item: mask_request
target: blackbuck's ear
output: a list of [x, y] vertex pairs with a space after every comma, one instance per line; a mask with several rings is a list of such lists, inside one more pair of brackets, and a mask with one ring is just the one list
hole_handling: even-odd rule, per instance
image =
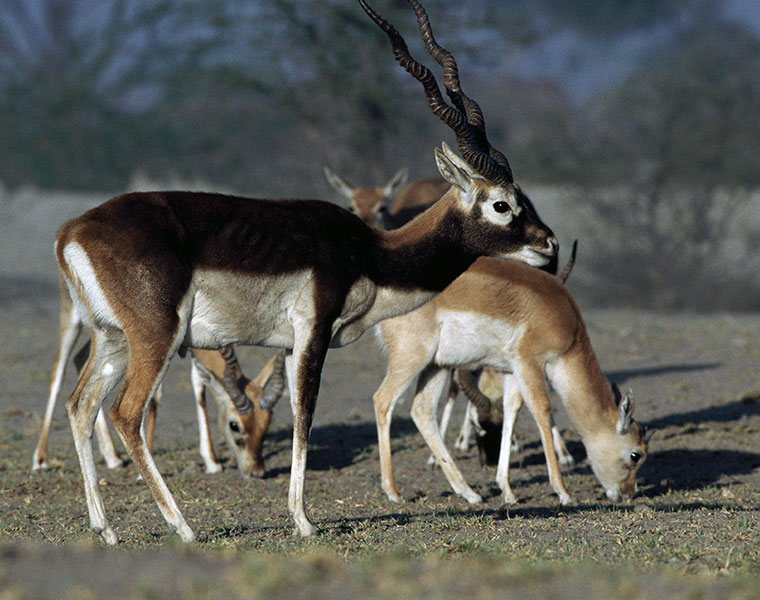
[[461, 192], [460, 197], [465, 204], [465, 208], [469, 210], [474, 202], [474, 194], [472, 198], [470, 193], [472, 186], [474, 177], [480, 177], [466, 162], [459, 157], [449, 148], [447, 144], [442, 143], [442, 149], [435, 148], [435, 155], [437, 167], [442, 177], [449, 183]]
[[618, 434], [625, 434], [630, 428], [633, 418], [633, 413], [634, 405], [632, 393], [629, 389], [619, 402], [618, 409], [619, 416], [616, 428]]
[[390, 199], [396, 196], [398, 192], [406, 183], [408, 179], [408, 170], [405, 168], [401, 168], [391, 179], [391, 180], [382, 187], [382, 194], [385, 199]]
[[349, 182], [338, 175], [326, 166], [323, 166], [323, 172], [329, 184], [343, 197], [348, 200], [350, 200], [353, 194], [354, 187]]

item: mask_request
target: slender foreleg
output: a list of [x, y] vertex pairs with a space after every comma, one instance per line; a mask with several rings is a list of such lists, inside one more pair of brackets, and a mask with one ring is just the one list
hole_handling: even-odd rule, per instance
[[504, 494], [504, 504], [514, 504], [517, 500], [511, 488], [509, 480], [509, 468], [511, 453], [513, 446], [514, 429], [517, 417], [523, 401], [519, 388], [512, 374], [505, 373], [502, 377], [503, 424], [499, 457], [495, 481]]
[[294, 423], [291, 474], [289, 488], [288, 506], [299, 533], [303, 536], [310, 536], [318, 533], [318, 529], [307, 514], [304, 498], [304, 486], [309, 436], [320, 382], [321, 374], [330, 338], [330, 331], [312, 330], [309, 336], [296, 336], [293, 352], [286, 357], [286, 368], [289, 382]]
[[514, 375], [524, 399], [530, 410], [538, 427], [546, 461], [551, 486], [560, 499], [561, 505], [571, 504], [572, 499], [564, 484], [561, 474], [551, 432], [551, 409], [544, 371], [539, 365], [528, 362], [522, 362], [514, 369]]
[[415, 423], [428, 444], [449, 483], [456, 493], [462, 496], [470, 503], [477, 503], [482, 502], [481, 496], [472, 490], [455, 464], [443, 441], [436, 419], [436, 409], [440, 398], [448, 387], [451, 375], [449, 370], [436, 367], [428, 367], [420, 377], [417, 392], [413, 401], [411, 413]]
[[206, 398], [206, 388], [205, 379], [193, 358], [191, 365], [191, 381], [196, 402], [196, 409], [199, 431], [199, 447], [201, 456], [203, 459], [207, 473], [216, 473], [222, 471], [222, 466], [218, 461], [214, 451], [209, 429]]

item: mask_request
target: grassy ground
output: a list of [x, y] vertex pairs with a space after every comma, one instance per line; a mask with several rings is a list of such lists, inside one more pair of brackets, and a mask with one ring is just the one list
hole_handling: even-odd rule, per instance
[[[385, 367], [371, 335], [328, 357], [310, 448], [306, 490], [309, 509], [322, 534], [309, 540], [296, 536], [286, 506], [291, 433], [288, 401], [279, 404], [265, 454], [269, 475], [263, 480], [243, 481], [229, 461], [221, 475], [204, 474], [198, 453], [187, 363], [177, 361], [170, 370], [156, 435], [156, 461], [199, 541], [187, 548], [166, 527], [144, 483], [137, 481], [132, 465], [113, 472], [98, 464], [107, 513], [122, 543], [118, 549], [105, 549], [89, 529], [79, 471], [61, 400], [50, 444], [51, 470], [30, 472], [56, 341], [55, 298], [42, 298], [29, 304], [0, 303], [0, 598], [182, 598], [419, 597], [598, 598], [758, 598], [760, 587], [760, 315], [677, 315], [624, 311], [587, 311], [590, 336], [608, 377], [637, 394], [636, 417], [658, 429], [639, 477], [639, 493], [631, 502], [615, 504], [606, 500], [584, 457], [583, 446], [559, 409], [556, 415], [579, 465], [563, 474], [577, 504], [562, 508], [550, 491], [536, 430], [527, 414], [521, 414], [517, 431], [525, 447], [513, 463], [512, 482], [519, 504], [503, 507], [491, 471], [480, 468], [473, 453], [455, 455], [468, 482], [486, 499], [482, 506], [471, 506], [451, 492], [441, 472], [426, 466], [428, 451], [403, 406], [397, 409], [393, 432], [394, 466], [405, 503], [390, 504], [380, 489], [374, 421], [370, 399]], [[242, 349], [245, 370], [253, 373], [270, 354], [263, 349]], [[70, 373], [65, 387], [74, 387]]]

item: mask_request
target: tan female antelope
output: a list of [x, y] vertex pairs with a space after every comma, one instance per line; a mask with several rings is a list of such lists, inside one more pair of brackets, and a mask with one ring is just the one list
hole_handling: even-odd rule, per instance
[[[288, 505], [299, 532], [304, 536], [317, 532], [303, 505], [307, 444], [327, 347], [348, 344], [380, 320], [408, 312], [436, 295], [483, 254], [504, 258], [517, 257], [539, 267], [556, 258], [557, 242], [513, 180], [507, 159], [488, 143], [479, 107], [459, 90], [457, 72], [446, 72], [446, 83], [460, 109], [446, 104], [431, 72], [412, 59], [396, 39], [394, 46], [399, 62], [423, 83], [429, 107], [455, 132], [464, 161], [445, 146], [435, 152], [438, 170], [453, 186], [438, 202], [404, 227], [393, 231], [375, 231], [349, 212], [330, 203], [305, 200], [272, 201], [187, 192], [136, 193], [117, 197], [63, 225], [56, 236], [56, 255], [59, 269], [79, 310], [91, 331], [92, 349], [67, 406], [84, 481], [91, 526], [111, 545], [118, 540], [107, 520], [98, 484], [91, 443], [92, 427], [103, 399], [124, 378], [109, 416], [169, 525], [187, 542], [195, 538], [155, 464], [139, 429], [145, 406], [160, 384], [172, 356], [184, 347], [216, 349], [235, 343], [287, 348], [286, 367], [294, 420], [293, 453]], [[372, 12], [390, 36], [395, 30]]]
[[508, 480], [510, 442], [517, 413], [524, 399], [538, 424], [551, 484], [563, 505], [572, 501], [561, 478], [552, 438], [547, 378], [559, 395], [568, 414], [584, 443], [593, 470], [611, 500], [634, 493], [636, 473], [646, 456], [648, 439], [633, 418], [633, 399], [628, 395], [620, 398], [604, 378], [593, 351], [579, 309], [558, 278], [518, 262], [480, 258], [439, 295], [416, 311], [378, 324], [389, 358], [387, 373], [374, 397], [377, 420], [383, 489], [392, 501], [401, 501], [393, 474], [390, 449], [390, 420], [393, 407], [409, 385], [420, 376], [411, 411], [414, 422], [426, 440], [453, 489], [473, 504], [482, 498], [468, 486], [443, 443], [436, 421], [436, 405], [446, 387], [452, 366], [473, 369], [488, 366], [505, 373], [503, 380], [504, 424], [501, 435], [501, 452], [496, 477], [507, 503], [516, 501]]
[[[235, 458], [239, 471], [244, 478], [263, 475], [262, 442], [271, 421], [271, 409], [284, 389], [284, 356], [280, 351], [268, 362], [254, 380], [250, 380], [243, 374], [232, 348], [227, 346], [220, 351], [196, 350], [191, 353], [191, 379], [195, 396], [199, 430], [199, 449], [208, 473], [221, 471], [221, 465], [216, 458], [210, 436], [206, 406], [205, 391], [209, 388], [217, 402], [221, 429]], [[52, 371], [49, 394], [39, 441], [33, 456], [33, 470], [47, 468], [47, 442], [53, 414], [66, 368], [74, 345], [82, 329], [82, 319], [75, 310], [65, 285], [61, 290], [59, 347]], [[102, 411], [97, 411], [96, 432], [101, 452], [109, 468], [118, 468], [124, 465], [115, 449]], [[160, 386], [148, 404], [146, 423], [146, 443], [151, 450], [157, 407], [161, 397]], [[73, 357], [79, 371], [90, 352], [89, 342]], [[271, 385], [265, 394], [264, 389], [271, 377]]]
[[448, 191], [450, 185], [444, 178], [435, 178], [416, 180], [404, 186], [408, 176], [407, 169], [401, 169], [384, 186], [372, 188], [357, 187], [325, 166], [323, 170], [327, 180], [343, 199], [348, 202], [349, 209], [371, 227], [386, 229], [395, 229], [403, 225], [428, 208]]
[[[466, 451], [470, 448], [473, 429], [475, 434], [481, 465], [496, 465], [501, 452], [504, 417], [502, 407], [503, 373], [486, 365], [480, 370], [477, 385], [472, 382], [472, 374], [464, 369], [458, 369], [456, 375], [450, 378], [450, 388], [441, 419], [440, 429], [442, 438], [445, 438], [455, 399], [460, 388], [464, 393], [468, 402], [460, 432], [454, 445], [455, 449]], [[575, 465], [575, 460], [569, 452], [552, 416], [551, 421], [551, 432], [560, 465], [567, 467]], [[574, 240], [569, 260], [558, 277], [564, 285], [572, 270], [577, 256], [577, 240]], [[520, 447], [513, 435], [510, 444], [512, 451], [519, 451]], [[431, 455], [427, 464], [436, 464], [435, 456]], [[382, 330], [378, 329], [378, 335], [382, 335]]]

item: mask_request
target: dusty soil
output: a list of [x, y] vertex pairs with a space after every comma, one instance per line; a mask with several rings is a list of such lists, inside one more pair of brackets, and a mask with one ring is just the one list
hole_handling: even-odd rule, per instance
[[[323, 535], [308, 541], [293, 535], [286, 504], [290, 453], [291, 420], [288, 400], [279, 403], [265, 452], [268, 474], [264, 480], [242, 481], [220, 440], [216, 449], [227, 461], [223, 474], [205, 475], [197, 450], [196, 427], [187, 362], [176, 358], [168, 376], [156, 433], [155, 459], [200, 541], [190, 550], [182, 549], [165, 524], [144, 484], [136, 480], [133, 465], [111, 472], [100, 462], [101, 483], [109, 518], [127, 551], [106, 552], [88, 528], [85, 501], [63, 401], [59, 401], [49, 447], [52, 469], [34, 473], [29, 470], [46, 398], [48, 379], [57, 344], [57, 290], [47, 279], [33, 280], [5, 277], [0, 284], [0, 586], [0, 597], [107, 597], [109, 592], [136, 597], [183, 597], [178, 588], [164, 589], [167, 581], [201, 582], [241, 561], [249, 579], [265, 567], [240, 554], [253, 550], [290, 556], [323, 549], [331, 555], [360, 559], [381, 550], [415, 557], [493, 555], [528, 561], [582, 561], [608, 565], [625, 564], [640, 569], [669, 566], [677, 572], [720, 574], [758, 573], [760, 563], [760, 314], [664, 314], [624, 310], [584, 311], [594, 347], [608, 378], [635, 392], [637, 418], [658, 429], [639, 475], [639, 495], [629, 504], [614, 505], [605, 499], [584, 458], [583, 446], [559, 407], [555, 413], [579, 465], [564, 476], [578, 504], [562, 509], [550, 491], [536, 430], [526, 410], [521, 416], [517, 433], [526, 447], [515, 461], [511, 481], [521, 503], [508, 509], [502, 507], [492, 471], [480, 469], [474, 453], [455, 455], [466, 478], [486, 500], [476, 508], [452, 494], [441, 472], [425, 465], [428, 453], [409, 416], [408, 403], [397, 408], [393, 431], [394, 465], [405, 503], [392, 506], [380, 490], [372, 396], [383, 375], [385, 363], [370, 332], [348, 348], [331, 351], [325, 368], [309, 454], [306, 502]], [[253, 374], [270, 355], [269, 350], [240, 349], [242, 365]], [[136, 571], [151, 585], [134, 588]], [[72, 390], [75, 379], [70, 369], [63, 389]], [[165, 551], [136, 553], [135, 548], [155, 547]], [[150, 573], [172, 572], [170, 580]], [[281, 568], [305, 569], [303, 562]], [[347, 587], [333, 597], [349, 596]], [[453, 422], [459, 423], [462, 401]]]

